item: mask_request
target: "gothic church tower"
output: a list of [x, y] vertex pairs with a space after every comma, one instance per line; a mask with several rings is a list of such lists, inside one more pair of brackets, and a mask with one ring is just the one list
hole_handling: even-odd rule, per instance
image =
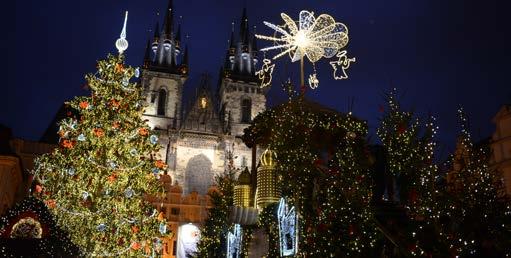
[[255, 74], [256, 66], [258, 62], [257, 49], [255, 36], [250, 33], [248, 20], [246, 12], [246, 8], [244, 8], [241, 17], [239, 34], [237, 38], [234, 37], [235, 34], [233, 29], [229, 43], [229, 49], [227, 50], [225, 62], [221, 75], [219, 88], [220, 104], [220, 113], [226, 127], [226, 131], [235, 136], [239, 136], [243, 135], [243, 131], [257, 114], [265, 110], [266, 101], [265, 92], [259, 87], [258, 80]]
[[186, 48], [183, 55], [181, 55], [181, 31], [180, 26], [175, 30], [173, 19], [174, 15], [173, 1], [169, 0], [168, 6], [161, 32], [157, 22], [154, 31], [154, 36], [151, 44], [148, 40], [145, 54], [141, 82], [146, 98], [147, 106], [144, 113], [143, 118], [148, 120], [148, 124], [153, 128], [159, 130], [165, 130], [173, 128], [178, 128], [182, 120], [181, 113], [183, 85], [187, 78], [189, 70], [188, 67], [188, 52]]

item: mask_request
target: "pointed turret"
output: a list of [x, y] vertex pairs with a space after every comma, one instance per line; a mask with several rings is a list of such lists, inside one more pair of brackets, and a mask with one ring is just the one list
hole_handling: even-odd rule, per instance
[[143, 66], [145, 68], [149, 67], [149, 66], [151, 62], [151, 46], [149, 38], [147, 41], [145, 53], [144, 55]]
[[157, 21], [155, 25], [153, 38], [152, 49], [153, 53], [156, 53], [158, 48], [159, 41], [160, 35], [159, 22]]
[[157, 21], [155, 25], [154, 31], [154, 35], [153, 37], [155, 42], [157, 42], [159, 40], [160, 36], [159, 22]]
[[175, 43], [176, 49], [180, 50], [181, 36], [181, 24], [179, 24], [178, 27], [177, 32], [175, 36]]
[[234, 36], [234, 27], [233, 30], [232, 29], [231, 34], [229, 42], [229, 51], [231, 55], [234, 55], [236, 47]]
[[173, 7], [173, 0], [169, 0], [168, 5], [166, 12], [163, 29], [163, 36], [167, 39], [171, 39], [173, 22], [173, 16], [174, 12]]
[[244, 39], [246, 33], [247, 34], [248, 32], [248, 21], [246, 7], [244, 7], [242, 13], [240, 24], [240, 41]]
[[189, 73], [189, 68], [188, 64], [189, 60], [188, 53], [188, 45], [186, 46], [185, 47], [184, 53], [180, 67], [180, 70], [181, 74], [186, 75]]
[[249, 35], [250, 33], [248, 31], [244, 34], [242, 44], [242, 49], [243, 53], [249, 53], [249, 44], [250, 40], [249, 39]]

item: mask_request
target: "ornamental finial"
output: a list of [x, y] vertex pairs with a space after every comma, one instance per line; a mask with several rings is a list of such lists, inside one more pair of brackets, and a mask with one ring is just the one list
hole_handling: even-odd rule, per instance
[[128, 42], [126, 39], [126, 28], [128, 16], [128, 11], [126, 11], [125, 16], [123, 28], [120, 35], [120, 36], [119, 40], [118, 38], [115, 44], [119, 52], [119, 54], [122, 54], [128, 47]]

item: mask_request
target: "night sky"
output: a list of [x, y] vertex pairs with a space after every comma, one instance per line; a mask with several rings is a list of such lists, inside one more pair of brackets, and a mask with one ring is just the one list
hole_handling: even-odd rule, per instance
[[[358, 58], [349, 71], [350, 80], [336, 81], [331, 78], [332, 71], [325, 60], [318, 66], [319, 88], [307, 93], [308, 97], [327, 106], [346, 112], [353, 100], [352, 112], [357, 116], [368, 121], [373, 135], [380, 116], [379, 105], [384, 104], [383, 93], [396, 86], [399, 90], [404, 107], [413, 109], [422, 116], [432, 113], [438, 118], [439, 134], [443, 152], [451, 151], [458, 130], [456, 112], [458, 105], [463, 105], [470, 117], [474, 136], [481, 138], [489, 136], [495, 130], [491, 120], [503, 103], [511, 103], [511, 85], [508, 80], [509, 68], [509, 30], [507, 9], [495, 0], [480, 1], [464, 0], [312, 0], [276, 1], [174, 0], [176, 23], [182, 23], [183, 36], [190, 35], [184, 42], [190, 47], [190, 77], [185, 87], [188, 96], [192, 95], [202, 73], [211, 73], [215, 87], [219, 68], [223, 63], [233, 20], [237, 31], [243, 6], [247, 7], [250, 26], [256, 25], [259, 33], [268, 34], [272, 31], [263, 25], [263, 19], [281, 25], [280, 13], [284, 12], [296, 19], [301, 9], [313, 10], [317, 15], [326, 12], [349, 27], [350, 42], [347, 47], [349, 55]], [[125, 9], [129, 11], [127, 38], [130, 45], [127, 51], [128, 63], [134, 66], [141, 65], [145, 44], [156, 21], [162, 22], [168, 0], [106, 0], [71, 1], [67, 0], [38, 1], [15, 1], [15, 7], [5, 7], [3, 44], [7, 77], [2, 84], [0, 123], [12, 128], [15, 137], [33, 140], [39, 139], [63, 102], [88, 92], [82, 89], [85, 82], [84, 74], [95, 71], [95, 62], [115, 50], [114, 43], [120, 32]], [[269, 104], [286, 99], [279, 83], [289, 77], [298, 80], [298, 62], [285, 66], [289, 59], [278, 64], [273, 87], [269, 94]], [[258, 47], [267, 46], [268, 42], [258, 41]]]

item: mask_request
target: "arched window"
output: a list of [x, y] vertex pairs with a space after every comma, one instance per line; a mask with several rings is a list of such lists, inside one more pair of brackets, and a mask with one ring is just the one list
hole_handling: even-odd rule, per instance
[[164, 116], [165, 114], [166, 101], [167, 95], [166, 91], [164, 89], [160, 89], [158, 97], [157, 115], [159, 115]]
[[245, 123], [249, 123], [251, 119], [251, 100], [249, 99], [243, 99], [241, 104], [241, 122]]

